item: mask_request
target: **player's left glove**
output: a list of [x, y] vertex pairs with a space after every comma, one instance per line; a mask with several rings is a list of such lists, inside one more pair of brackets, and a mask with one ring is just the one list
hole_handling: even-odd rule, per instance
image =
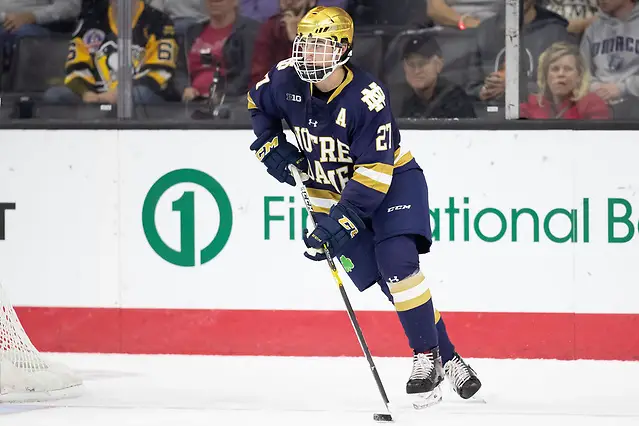
[[324, 245], [328, 244], [329, 251], [333, 257], [342, 251], [345, 245], [358, 234], [361, 230], [365, 229], [365, 225], [356, 212], [342, 204], [338, 203], [332, 207], [328, 215], [322, 215], [316, 223], [316, 228], [309, 234], [304, 236], [304, 242], [309, 250], [305, 254], [306, 257], [313, 260], [323, 260], [326, 258], [321, 250]]
[[305, 158], [301, 152], [293, 145], [286, 141], [286, 137], [284, 133], [280, 133], [275, 135], [269, 134], [262, 135], [250, 145], [250, 149], [256, 151], [256, 156], [267, 168], [267, 172], [274, 177], [280, 182], [285, 182], [292, 186], [295, 186], [295, 181], [288, 168], [291, 164], [305, 172]]

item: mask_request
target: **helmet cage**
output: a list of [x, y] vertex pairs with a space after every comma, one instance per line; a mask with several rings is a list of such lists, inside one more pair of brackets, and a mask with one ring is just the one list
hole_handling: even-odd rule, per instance
[[[304, 81], [311, 83], [316, 83], [322, 81], [332, 74], [338, 66], [345, 64], [351, 57], [352, 51], [348, 44], [340, 43], [335, 38], [314, 37], [311, 35], [297, 35], [293, 43], [293, 51], [292, 58], [295, 70], [300, 78]], [[342, 49], [345, 45], [349, 48], [342, 55]]]

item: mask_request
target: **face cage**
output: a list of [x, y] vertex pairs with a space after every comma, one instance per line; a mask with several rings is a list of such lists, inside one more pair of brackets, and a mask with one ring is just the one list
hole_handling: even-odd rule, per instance
[[297, 35], [293, 43], [293, 53], [292, 57], [295, 69], [299, 77], [304, 81], [311, 83], [316, 83], [325, 79], [334, 72], [337, 67], [347, 62], [349, 54], [341, 61], [342, 53], [342, 44], [331, 39], [314, 37], [302, 36]]

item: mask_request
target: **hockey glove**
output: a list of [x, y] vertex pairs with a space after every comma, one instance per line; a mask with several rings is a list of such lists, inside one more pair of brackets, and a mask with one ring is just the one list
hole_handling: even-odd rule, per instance
[[[316, 227], [310, 234], [304, 236], [304, 241], [306, 245], [310, 250], [305, 253], [306, 257], [313, 260], [324, 260], [325, 256], [321, 251], [322, 247], [327, 244], [331, 257], [341, 253], [346, 244], [365, 228], [365, 224], [354, 211], [343, 205], [338, 203], [331, 208], [329, 215], [322, 215], [317, 222]], [[311, 250], [320, 250], [317, 255]]]
[[284, 133], [279, 133], [274, 136], [271, 134], [262, 135], [250, 145], [250, 149], [256, 152], [256, 156], [266, 167], [268, 173], [274, 177], [280, 182], [285, 182], [292, 186], [295, 186], [295, 181], [288, 168], [288, 166], [292, 164], [305, 171], [305, 158], [295, 146], [286, 141], [286, 137]]
[[[323, 250], [321, 249], [307, 248], [305, 252], [304, 251], [304, 256], [309, 259], [315, 261], [321, 261], [326, 260], [326, 256]], [[304, 235], [308, 237], [308, 230], [304, 228]]]

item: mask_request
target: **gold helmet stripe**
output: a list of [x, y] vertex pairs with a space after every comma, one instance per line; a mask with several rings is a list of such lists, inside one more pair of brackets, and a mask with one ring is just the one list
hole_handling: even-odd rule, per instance
[[312, 36], [324, 38], [330, 38], [338, 42], [352, 44], [354, 33], [354, 26], [353, 21], [349, 14], [344, 10], [338, 7], [329, 7], [319, 6], [310, 10], [300, 21], [298, 25], [298, 35], [307, 36]]

